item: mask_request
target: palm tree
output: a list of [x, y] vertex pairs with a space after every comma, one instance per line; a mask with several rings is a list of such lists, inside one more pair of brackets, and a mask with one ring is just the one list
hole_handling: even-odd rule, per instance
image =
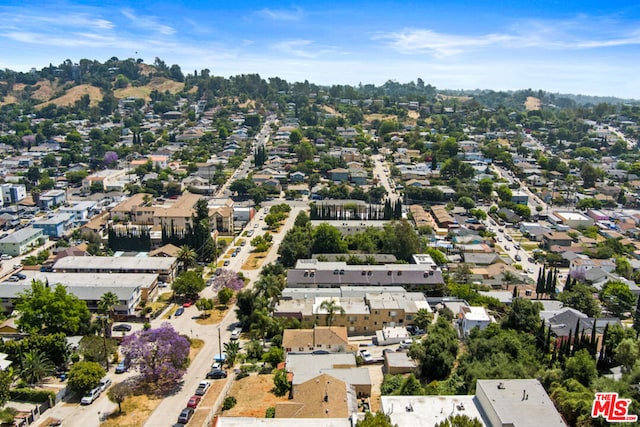
[[111, 327], [112, 322], [113, 324], [113, 315], [115, 310], [115, 306], [119, 304], [119, 297], [114, 293], [109, 291], [102, 295], [98, 303], [98, 312], [103, 315], [103, 330], [105, 338], [110, 338], [112, 334]]
[[240, 349], [240, 344], [236, 341], [231, 341], [224, 344], [224, 350], [226, 354], [226, 360], [229, 367], [233, 366]]
[[502, 275], [502, 282], [504, 282], [505, 286], [507, 289], [509, 285], [512, 284], [518, 280], [518, 278], [513, 272], [509, 271], [505, 271]]
[[327, 319], [327, 326], [332, 326], [334, 319], [334, 313], [338, 312], [341, 314], [345, 314], [345, 309], [341, 306], [335, 301], [331, 300], [325, 300], [320, 304], [319, 308], [326, 310], [328, 314]]
[[187, 245], [182, 245], [179, 249], [177, 256], [178, 262], [180, 262], [182, 270], [185, 270], [194, 265], [197, 259], [197, 253], [191, 247]]
[[270, 275], [264, 276], [263, 274], [254, 287], [254, 295], [257, 297], [263, 297], [270, 300], [273, 299], [276, 303], [278, 297], [281, 293], [284, 286], [284, 281], [282, 277], [274, 275]]
[[250, 326], [250, 330], [254, 333], [253, 334], [263, 339], [263, 346], [266, 346], [266, 338], [267, 332], [273, 325], [274, 320], [271, 316], [269, 312], [266, 308], [261, 308], [254, 311], [253, 315], [251, 316], [252, 322]]
[[28, 383], [32, 385], [38, 382], [43, 378], [55, 373], [55, 366], [47, 356], [42, 352], [41, 352], [34, 349], [23, 355], [21, 363], [20, 377]]

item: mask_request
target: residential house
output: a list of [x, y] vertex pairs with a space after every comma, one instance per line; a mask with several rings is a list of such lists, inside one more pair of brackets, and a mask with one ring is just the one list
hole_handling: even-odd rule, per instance
[[580, 212], [574, 211], [554, 211], [552, 216], [548, 217], [550, 221], [554, 220], [554, 217], [559, 220], [560, 224], [565, 225], [571, 228], [576, 229], [583, 227], [585, 228], [594, 225], [594, 219]]
[[522, 190], [514, 190], [513, 192], [512, 190], [512, 195], [511, 202], [517, 204], [525, 205], [525, 207], [528, 203], [529, 198], [528, 193]]
[[35, 221], [32, 225], [34, 229], [41, 229], [45, 235], [51, 238], [61, 238], [73, 227], [74, 219], [73, 214], [65, 213], [60, 213], [48, 218]]
[[2, 201], [4, 205], [7, 205], [19, 202], [26, 198], [27, 194], [25, 185], [21, 184], [12, 184], [6, 183], [4, 184], [0, 184], [0, 189], [2, 193]]
[[581, 279], [585, 278], [585, 274], [591, 269], [598, 268], [604, 272], [609, 273], [615, 271], [616, 263], [614, 259], [593, 259], [580, 257], [571, 260], [569, 264], [569, 274], [573, 277]]
[[80, 223], [85, 222], [93, 216], [97, 209], [97, 201], [84, 201], [75, 203], [70, 206], [66, 206], [59, 208], [60, 212], [64, 213], [68, 213], [73, 215], [75, 221]]
[[344, 382], [353, 388], [358, 397], [367, 397], [371, 395], [371, 380], [368, 368], [357, 368], [356, 359], [354, 353], [303, 354], [288, 353], [285, 359], [285, 368], [292, 376], [292, 396], [295, 398], [297, 386], [305, 383], [311, 379], [323, 374], [327, 374]]
[[306, 177], [306, 175], [302, 172], [298, 171], [291, 173], [289, 178], [291, 182], [299, 183], [304, 181]]
[[332, 326], [314, 326], [314, 329], [285, 329], [283, 335], [282, 346], [286, 353], [294, 352], [295, 353], [312, 353], [318, 350], [323, 350], [331, 352], [344, 352], [350, 349], [346, 327]]
[[0, 251], [1, 253], [13, 256], [20, 256], [30, 251], [45, 242], [46, 242], [47, 238], [44, 234], [42, 229], [39, 229], [31, 227], [27, 227], [16, 231], [1, 239], [0, 240]]
[[127, 170], [112, 170], [109, 169], [105, 170], [101, 170], [93, 173], [82, 180], [82, 192], [90, 192], [93, 188], [97, 188], [101, 191], [107, 192], [112, 191], [120, 191], [124, 190], [125, 186], [130, 183], [137, 182], [137, 176], [133, 174], [127, 174]]
[[365, 169], [359, 168], [349, 168], [349, 182], [353, 184], [362, 186], [367, 184], [368, 175]]
[[153, 197], [151, 194], [143, 193], [137, 193], [123, 200], [115, 206], [110, 209], [109, 216], [112, 221], [129, 221], [133, 224], [140, 225], [154, 225], [154, 219], [155, 209], [152, 205]]
[[353, 413], [357, 411], [357, 404], [354, 393], [346, 383], [328, 374], [321, 374], [293, 387], [291, 400], [286, 402], [277, 402], [275, 408], [275, 419], [310, 418], [318, 419], [331, 418], [347, 418]]
[[570, 247], [573, 241], [573, 239], [565, 232], [550, 232], [543, 235], [543, 246], [548, 249], [554, 246]]
[[40, 208], [44, 210], [49, 210], [66, 203], [66, 191], [62, 190], [49, 190], [39, 195], [37, 203]]
[[335, 182], [347, 182], [349, 179], [349, 170], [342, 168], [335, 168], [328, 171], [331, 180]]
[[417, 363], [407, 355], [409, 354], [405, 352], [391, 352], [384, 352], [384, 358], [383, 371], [388, 374], [394, 375], [398, 374], [417, 373]]
[[487, 327], [492, 321], [492, 319], [485, 307], [479, 306], [461, 306], [459, 314], [460, 320], [460, 327], [463, 337], [468, 337], [471, 331], [476, 327], [481, 330]]

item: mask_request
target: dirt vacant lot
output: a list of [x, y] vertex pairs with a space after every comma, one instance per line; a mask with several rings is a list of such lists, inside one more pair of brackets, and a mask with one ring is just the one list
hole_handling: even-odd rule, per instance
[[282, 397], [275, 396], [271, 391], [273, 387], [273, 375], [264, 375], [252, 374], [249, 376], [235, 381], [227, 395], [233, 396], [237, 399], [237, 403], [235, 407], [223, 413], [224, 416], [243, 417], [251, 417], [264, 418], [266, 409], [275, 406], [277, 402], [285, 402], [289, 399], [286, 396]]

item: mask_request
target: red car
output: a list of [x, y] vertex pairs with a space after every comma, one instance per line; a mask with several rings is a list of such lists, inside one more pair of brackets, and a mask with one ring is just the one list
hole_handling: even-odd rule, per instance
[[189, 400], [187, 406], [189, 408], [196, 408], [200, 402], [202, 398], [201, 396], [193, 395]]
[[188, 301], [184, 303], [183, 306], [183, 307], [187, 308], [193, 305], [193, 302], [192, 301]]

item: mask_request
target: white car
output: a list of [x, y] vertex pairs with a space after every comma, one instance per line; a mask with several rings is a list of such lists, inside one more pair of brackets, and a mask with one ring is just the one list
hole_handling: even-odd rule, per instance
[[101, 392], [105, 391], [111, 384], [112, 382], [110, 378], [106, 377], [102, 378], [104, 379], [101, 379], [98, 387], [100, 388]]
[[413, 343], [413, 339], [409, 338], [402, 341], [401, 340], [400, 347], [402, 349], [406, 349], [410, 348]]
[[373, 358], [371, 354], [368, 350], [361, 350], [360, 353], [365, 363], [369, 363], [373, 362]]
[[102, 391], [100, 387], [99, 386], [89, 391], [83, 398], [82, 396], [81, 403], [83, 405], [88, 405], [92, 403], [98, 398]]
[[235, 328], [232, 332], [230, 338], [232, 340], [238, 340], [242, 331], [242, 329], [240, 328]]

